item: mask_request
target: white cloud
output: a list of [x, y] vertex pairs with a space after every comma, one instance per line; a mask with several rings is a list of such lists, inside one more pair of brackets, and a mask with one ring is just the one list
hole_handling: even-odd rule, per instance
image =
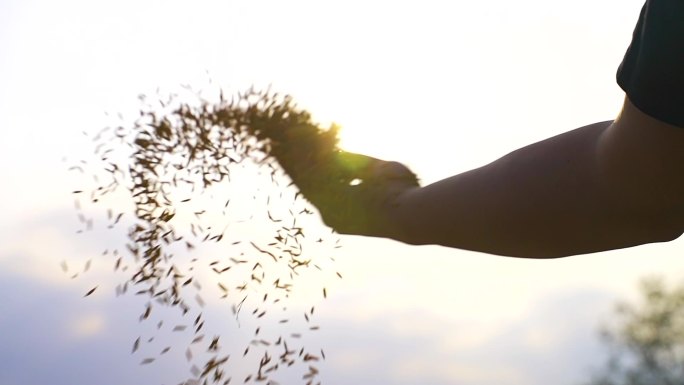
[[587, 368], [604, 358], [595, 336], [600, 316], [609, 311], [614, 294], [602, 290], [576, 289], [549, 293], [533, 303], [525, 317], [513, 320], [482, 325], [472, 321], [463, 321], [457, 316], [447, 318], [419, 308], [396, 311], [388, 310], [381, 316], [359, 319], [352, 314], [345, 316], [341, 314], [327, 315], [324, 321], [323, 343], [327, 348], [329, 371], [327, 375], [334, 379], [333, 384], [360, 383], [411, 384], [535, 385], [547, 384], [565, 378], [567, 385], [585, 378]]
[[527, 379], [525, 375], [520, 368], [498, 366], [494, 368], [489, 367], [484, 363], [478, 366], [465, 364], [457, 362], [451, 362], [447, 363], [443, 361], [429, 360], [418, 358], [406, 358], [398, 361], [394, 364], [395, 369], [392, 374], [393, 380], [399, 383], [424, 384], [438, 383], [481, 384], [525, 384]]

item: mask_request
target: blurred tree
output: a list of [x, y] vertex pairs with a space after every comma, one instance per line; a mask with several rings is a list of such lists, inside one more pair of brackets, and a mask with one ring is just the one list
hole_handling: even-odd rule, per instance
[[610, 354], [605, 366], [593, 376], [587, 385], [675, 385], [684, 384], [684, 284], [669, 289], [661, 278], [653, 277], [642, 280], [640, 287], [641, 301], [635, 304], [622, 302], [617, 305], [615, 311], [617, 322], [601, 331], [602, 338], [610, 349]]

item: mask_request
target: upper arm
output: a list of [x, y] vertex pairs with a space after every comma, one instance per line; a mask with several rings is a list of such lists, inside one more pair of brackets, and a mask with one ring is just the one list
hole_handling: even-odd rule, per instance
[[663, 227], [664, 238], [677, 238], [684, 230], [684, 128], [671, 125], [646, 115], [625, 98], [623, 109], [618, 117], [609, 128], [604, 131], [598, 143], [597, 155], [598, 165], [598, 177], [603, 189], [618, 209], [644, 218]]

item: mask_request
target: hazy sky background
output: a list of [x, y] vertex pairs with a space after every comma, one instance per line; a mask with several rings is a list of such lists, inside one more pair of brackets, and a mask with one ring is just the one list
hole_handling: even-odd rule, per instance
[[[181, 83], [203, 87], [209, 80], [230, 92], [254, 84], [291, 94], [320, 121], [342, 124], [342, 144], [346, 149], [405, 163], [427, 183], [482, 165], [519, 147], [593, 122], [614, 119], [624, 98], [614, 79], [643, 3], [639, 0], [521, 1], [259, 1], [87, 1], [3, 0], [0, 4], [0, 179], [2, 186], [0, 210], [0, 385], [173, 383], [188, 372], [183, 356], [173, 354], [150, 366], [139, 366], [140, 356], [130, 356], [131, 342], [144, 331], [137, 320], [142, 303], [132, 298], [114, 298], [113, 290], [101, 290], [85, 301], [81, 295], [96, 282], [119, 283], [121, 276], [111, 275], [111, 260], [96, 260], [91, 275], [73, 281], [61, 272], [60, 261], [82, 263], [112, 240], [101, 234], [94, 239], [75, 236], [79, 227], [70, 192], [82, 182], [67, 167], [93, 153], [92, 144], [81, 132], [93, 133], [112, 121], [104, 112], [134, 117], [140, 94], [176, 91]], [[431, 246], [416, 247], [383, 240], [344, 237], [335, 268], [345, 276], [318, 305], [321, 329], [314, 342], [324, 347], [328, 358], [320, 367], [324, 384], [429, 384], [508, 385], [577, 384], [605, 357], [596, 339], [596, 328], [609, 317], [614, 300], [633, 297], [636, 283], [644, 275], [661, 274], [674, 279], [682, 277], [682, 241], [549, 261], [517, 260]], [[215, 310], [214, 318], [228, 317], [229, 310]]]

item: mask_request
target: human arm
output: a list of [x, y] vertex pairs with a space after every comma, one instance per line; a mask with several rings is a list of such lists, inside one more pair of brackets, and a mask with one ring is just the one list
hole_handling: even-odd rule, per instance
[[[395, 182], [369, 184], [367, 191], [343, 189], [336, 199], [317, 205], [324, 220], [334, 228], [343, 233], [391, 238], [408, 244], [433, 244], [506, 256], [532, 258], [554, 258], [621, 248], [676, 239], [684, 230], [684, 129], [663, 123], [644, 114], [625, 99], [625, 106], [616, 120], [597, 123], [576, 129], [517, 150], [486, 166], [451, 177], [424, 187]], [[352, 218], [337, 218], [336, 213], [350, 205], [366, 206], [366, 210], [356, 210], [376, 219], [361, 226]]]

